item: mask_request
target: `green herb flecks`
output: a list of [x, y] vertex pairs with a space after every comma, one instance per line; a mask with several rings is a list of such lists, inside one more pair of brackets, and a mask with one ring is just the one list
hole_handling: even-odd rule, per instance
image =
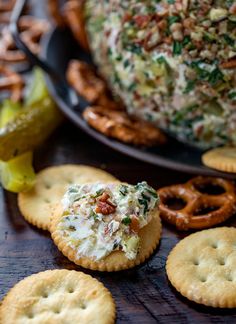
[[233, 4], [234, 0], [226, 0], [225, 3], [228, 8], [230, 8]]
[[203, 62], [201, 61], [194, 61], [196, 62], [192, 62], [190, 65], [191, 68], [194, 69], [197, 75], [197, 79], [200, 80], [207, 80], [209, 78], [210, 72], [208, 71], [204, 68], [200, 66]]
[[162, 64], [168, 64], [164, 56], [161, 56], [157, 58], [156, 61], [157, 63]]
[[170, 26], [175, 23], [178, 22], [182, 21], [180, 20], [182, 19], [178, 16], [169, 16], [168, 19], [168, 26]]
[[97, 212], [96, 214], [93, 210], [90, 215], [90, 217], [94, 218], [95, 221], [99, 218], [97, 214]]
[[191, 43], [191, 37], [188, 35], [186, 35], [183, 40], [182, 44], [183, 46], [184, 47]]
[[128, 190], [127, 186], [123, 185], [121, 185], [119, 192], [124, 196], [126, 196], [128, 192]]
[[122, 61], [123, 57], [121, 54], [118, 54], [116, 58], [116, 61]]
[[232, 100], [236, 99], [236, 91], [232, 91], [234, 92], [230, 92], [228, 95], [228, 98]]
[[187, 84], [183, 92], [185, 94], [187, 94], [191, 92], [195, 87], [197, 81], [195, 80], [189, 80], [188, 79]]
[[193, 111], [198, 109], [199, 107], [199, 105], [195, 103], [193, 103], [176, 112], [173, 117], [173, 121], [172, 119], [173, 124], [178, 125], [183, 125], [183, 123], [187, 127], [189, 126], [188, 123], [192, 123], [192, 119], [190, 116], [189, 120], [188, 117], [189, 113], [190, 115], [191, 116]]
[[219, 83], [224, 81], [224, 75], [219, 68], [215, 68], [210, 74], [208, 79], [209, 83], [213, 86], [217, 85]]
[[127, 216], [128, 217], [126, 217], [122, 219], [122, 223], [125, 225], [129, 225], [131, 222], [131, 218]]
[[[205, 81], [209, 82], [212, 87], [219, 86], [217, 85], [225, 83], [224, 76], [224, 75], [221, 70], [217, 67], [214, 68], [211, 72], [209, 71], [205, 68], [200, 65], [204, 62], [200, 61], [194, 61], [196, 62], [192, 62], [189, 66], [196, 72], [197, 76], [195, 81]], [[190, 91], [192, 86], [191, 82], [188, 86], [188, 90], [190, 86]]]
[[155, 190], [151, 190], [147, 189], [148, 193], [154, 198], [158, 198], [157, 192]]
[[148, 201], [145, 199], [140, 199], [142, 198], [138, 199], [140, 205], [143, 205], [144, 209], [144, 213], [145, 215], [148, 210]]
[[127, 59], [125, 60], [124, 60], [123, 64], [124, 68], [126, 68], [130, 65], [130, 61]]
[[226, 43], [232, 47], [234, 47], [235, 43], [235, 40], [231, 38], [228, 34], [224, 34], [223, 36]]
[[142, 193], [142, 198], [146, 200], [148, 202], [150, 202], [150, 197], [148, 196], [144, 193]]
[[173, 46], [173, 54], [176, 56], [181, 54], [182, 52], [182, 47], [183, 49], [182, 43], [178, 41], [174, 41]]
[[133, 83], [128, 86], [127, 90], [131, 92], [132, 92], [136, 89], [137, 85], [134, 81]]
[[109, 47], [107, 50], [107, 54], [108, 56], [112, 56], [112, 49]]
[[142, 49], [140, 45], [136, 44], [129, 44], [126, 48], [127, 50], [138, 55], [141, 55], [142, 53]]
[[94, 196], [94, 198], [96, 198], [100, 196], [101, 196], [104, 191], [104, 189], [100, 189], [98, 190], [97, 190]]
[[75, 188], [71, 187], [68, 189], [68, 193], [70, 194], [72, 193], [76, 193], [79, 191]]
[[203, 40], [209, 43], [212, 43], [218, 40], [217, 39], [215, 36], [215, 35], [212, 34], [207, 32], [204, 32], [203, 36]]

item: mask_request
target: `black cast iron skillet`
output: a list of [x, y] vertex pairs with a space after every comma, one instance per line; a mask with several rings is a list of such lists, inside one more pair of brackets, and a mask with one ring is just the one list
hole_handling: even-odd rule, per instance
[[183, 172], [213, 176], [219, 176], [227, 178], [236, 179], [236, 174], [232, 174], [215, 171], [202, 165], [201, 160], [202, 151], [176, 140], [170, 136], [168, 143], [162, 147], [144, 148], [143, 149], [124, 144], [115, 140], [109, 138], [101, 134], [89, 127], [82, 117], [82, 112], [89, 104], [86, 100], [78, 95], [68, 84], [65, 78], [65, 73], [68, 63], [71, 59], [76, 58], [87, 62], [93, 64], [92, 60], [89, 54], [83, 51], [76, 42], [68, 29], [53, 28], [44, 38], [42, 44], [42, 59], [33, 54], [22, 40], [18, 30], [18, 21], [21, 15], [27, 0], [18, 0], [12, 14], [10, 28], [16, 44], [27, 56], [31, 64], [39, 67], [44, 71], [49, 91], [58, 105], [58, 106], [71, 121], [97, 140], [114, 149], [122, 153], [146, 162], [176, 170]]

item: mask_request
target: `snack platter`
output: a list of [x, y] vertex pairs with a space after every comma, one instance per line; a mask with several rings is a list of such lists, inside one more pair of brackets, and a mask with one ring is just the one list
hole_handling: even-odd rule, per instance
[[[146, 121], [128, 115], [121, 101], [109, 89], [98, 71], [94, 69], [91, 57], [76, 42], [72, 34], [84, 21], [84, 0], [70, 0], [61, 8], [56, 0], [48, 0], [48, 12], [58, 25], [48, 33], [49, 25], [40, 4], [35, 5], [28, 3], [19, 19], [19, 28], [26, 20], [28, 25], [18, 32], [27, 41], [32, 55], [39, 55], [48, 65], [49, 76], [37, 67], [31, 70], [26, 53], [17, 47], [10, 35], [3, 37], [1, 54], [12, 50], [11, 55], [2, 57], [6, 65], [0, 63], [0, 96], [0, 144], [0, 193], [0, 324], [34, 323], [103, 324], [126, 323], [234, 323], [236, 319], [236, 219], [236, 180], [235, 148], [231, 146], [217, 148], [205, 153], [187, 143], [178, 141], [166, 130], [166, 134]], [[7, 20], [16, 1], [7, 2], [0, 3], [0, 17], [2, 8]], [[188, 2], [176, 3], [171, 1], [172, 9], [183, 10]], [[19, 59], [19, 71], [17, 64], [13, 67], [10, 57], [16, 54]], [[216, 15], [225, 18], [225, 10], [212, 9]], [[42, 13], [42, 20], [31, 16], [35, 9]], [[82, 27], [79, 37], [82, 46], [86, 45]], [[226, 4], [236, 16], [236, 7], [230, 1]], [[103, 123], [112, 125], [110, 131], [104, 131]], [[37, 24], [43, 28], [38, 35], [34, 28]], [[86, 97], [88, 93], [97, 98], [93, 102]], [[227, 173], [214, 170], [216, 164]], [[22, 73], [25, 62], [29, 69]], [[147, 20], [138, 18], [141, 25]], [[75, 19], [73, 23], [68, 23], [70, 17]], [[63, 111], [69, 120], [64, 120]], [[213, 166], [208, 168], [201, 163]], [[6, 36], [9, 31], [6, 24]]]

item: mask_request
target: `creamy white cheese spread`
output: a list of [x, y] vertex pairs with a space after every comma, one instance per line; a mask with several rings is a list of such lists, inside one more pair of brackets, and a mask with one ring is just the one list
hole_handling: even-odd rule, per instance
[[113, 251], [119, 250], [123, 251], [128, 259], [135, 259], [139, 249], [140, 242], [139, 231], [150, 222], [152, 214], [157, 207], [158, 203], [158, 197], [156, 191], [145, 182], [134, 185], [124, 184], [120, 183], [106, 184], [99, 183], [79, 185], [72, 185], [65, 194], [62, 201], [63, 209], [63, 214], [57, 226], [57, 229], [70, 246], [77, 251], [77, 258], [86, 257], [96, 260], [100, 260], [108, 255]]

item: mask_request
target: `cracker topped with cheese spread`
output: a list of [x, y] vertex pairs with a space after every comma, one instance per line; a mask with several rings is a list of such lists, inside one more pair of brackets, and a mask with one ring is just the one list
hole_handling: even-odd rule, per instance
[[56, 244], [63, 253], [75, 263], [88, 268], [104, 271], [114, 271], [129, 268], [145, 260], [153, 251], [156, 247], [159, 241], [161, 228], [158, 210], [158, 206], [159, 200], [156, 191], [145, 182], [141, 182], [136, 185], [132, 185], [121, 183], [95, 183], [79, 185], [73, 185], [68, 189], [63, 198], [61, 203], [52, 219], [51, 228], [52, 236]]

